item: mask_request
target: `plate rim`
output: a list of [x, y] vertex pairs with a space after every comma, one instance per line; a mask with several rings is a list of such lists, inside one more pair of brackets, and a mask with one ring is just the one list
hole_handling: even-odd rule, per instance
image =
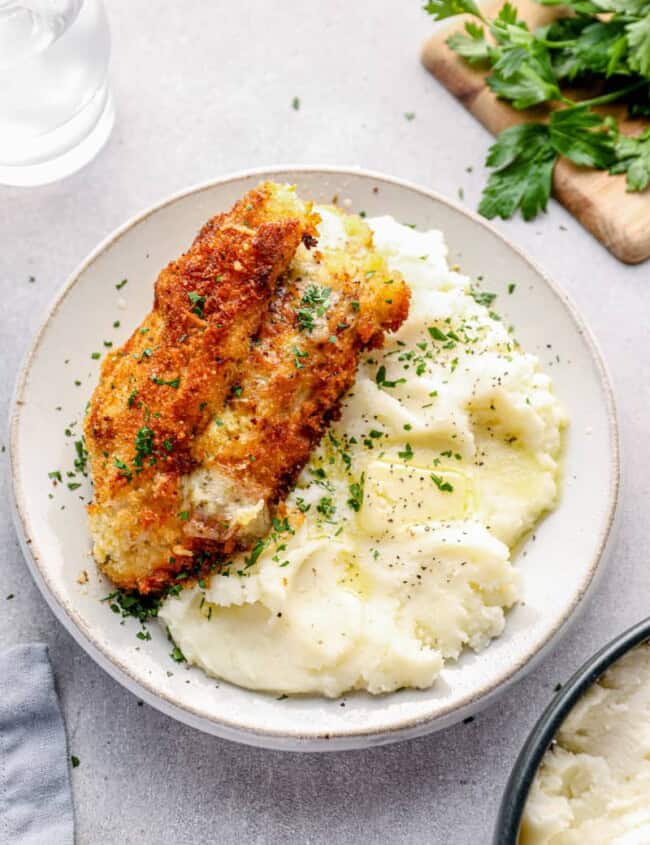
[[[19, 368], [10, 405], [9, 420], [9, 455], [11, 479], [11, 511], [22, 552], [33, 579], [57, 619], [96, 663], [123, 686], [156, 709], [183, 723], [207, 733], [231, 740], [274, 749], [316, 751], [349, 749], [387, 743], [441, 729], [487, 706], [538, 663], [584, 606], [584, 599], [602, 569], [615, 518], [620, 491], [620, 450], [618, 421], [612, 383], [597, 340], [565, 290], [552, 279], [522, 250], [483, 218], [435, 191], [404, 179], [364, 168], [332, 165], [301, 165], [282, 164], [237, 171], [181, 189], [138, 212], [107, 235], [73, 270], [47, 307]], [[272, 178], [282, 173], [351, 176], [389, 184], [414, 192], [454, 210], [484, 228], [511, 250], [539, 276], [563, 307], [585, 342], [606, 400], [611, 478], [606, 513], [595, 550], [580, 588], [544, 641], [478, 692], [470, 693], [459, 703], [445, 707], [435, 715], [407, 718], [383, 727], [339, 729], [333, 732], [256, 728], [229, 719], [211, 717], [188, 706], [178, 704], [171, 695], [153, 688], [146, 680], [135, 676], [124, 662], [116, 660], [93, 635], [91, 630], [59, 594], [40, 564], [29, 533], [27, 503], [22, 489], [17, 447], [24, 395], [32, 365], [45, 332], [67, 295], [94, 261], [135, 226], [167, 206], [191, 195], [247, 178]]]

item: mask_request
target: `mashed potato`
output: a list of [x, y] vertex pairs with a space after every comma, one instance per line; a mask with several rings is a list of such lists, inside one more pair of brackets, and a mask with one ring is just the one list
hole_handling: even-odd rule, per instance
[[643, 644], [624, 656], [591, 687], [570, 713], [558, 733], [556, 742], [546, 754], [532, 787], [522, 825], [519, 845], [648, 845], [650, 841], [650, 644]]
[[[341, 419], [331, 427], [288, 500], [290, 519], [277, 520], [269, 537], [250, 555], [235, 559], [225, 571], [165, 602], [159, 614], [187, 659], [211, 674], [246, 687], [285, 693], [317, 693], [334, 697], [354, 688], [382, 694], [405, 686], [430, 687], [447, 660], [456, 659], [467, 646], [478, 652], [503, 631], [506, 610], [519, 598], [517, 576], [509, 552], [557, 500], [558, 463], [564, 414], [535, 356], [523, 353], [493, 309], [493, 296], [472, 289], [467, 278], [447, 268], [444, 240], [438, 231], [418, 232], [385, 216], [370, 221], [378, 251], [408, 280], [413, 292], [409, 318], [381, 351], [368, 354], [361, 363], [355, 385], [345, 399]], [[322, 208], [321, 244], [339, 243], [345, 236], [338, 216]]]

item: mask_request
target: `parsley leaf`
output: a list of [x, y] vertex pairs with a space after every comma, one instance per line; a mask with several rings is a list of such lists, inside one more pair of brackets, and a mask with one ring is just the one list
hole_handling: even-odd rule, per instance
[[478, 211], [489, 219], [499, 216], [504, 219], [510, 218], [519, 207], [525, 220], [531, 220], [540, 210], [545, 210], [550, 195], [552, 174], [557, 154], [550, 141], [549, 128], [541, 124], [520, 124], [504, 130], [489, 150], [486, 165], [495, 168], [484, 191]]
[[614, 150], [611, 137], [603, 131], [592, 131], [603, 126], [603, 119], [583, 105], [571, 108], [552, 112], [549, 125], [550, 139], [552, 146], [558, 153], [567, 157], [579, 165], [602, 169], [607, 169], [614, 161]]
[[644, 15], [637, 21], [628, 24], [626, 28], [629, 53], [628, 60], [629, 67], [635, 71], [646, 77], [650, 77], [650, 8], [646, 7]]
[[592, 0], [593, 4], [597, 7], [597, 11], [602, 12], [611, 12], [624, 14], [632, 16], [641, 16], [648, 13], [648, 0]]
[[618, 161], [610, 168], [610, 173], [627, 173], [627, 191], [643, 191], [650, 185], [650, 126], [640, 136], [634, 137], [620, 135], [616, 142], [616, 150]]
[[423, 9], [435, 20], [442, 20], [460, 14], [470, 14], [478, 17], [482, 17], [478, 7], [473, 0], [428, 0]]
[[565, 6], [573, 11], [578, 15], [591, 15], [599, 12], [599, 8], [594, 3], [589, 0], [539, 0], [540, 4], [546, 6]]
[[[542, 46], [533, 43], [527, 50], [520, 46], [513, 48], [514, 56], [503, 56], [495, 65], [492, 73], [486, 78], [486, 82], [497, 97], [511, 101], [511, 105], [516, 109], [521, 110], [547, 101], [561, 98], [561, 93], [554, 75], [548, 51]], [[510, 61], [503, 72], [507, 57]]]
[[621, 61], [626, 51], [627, 46], [623, 22], [612, 20], [607, 22], [596, 21], [585, 26], [571, 51], [574, 57], [574, 63], [568, 78], [572, 79], [584, 73], [610, 75], [618, 70], [625, 71]]
[[473, 65], [485, 64], [489, 61], [491, 48], [486, 39], [483, 27], [470, 21], [467, 21], [464, 28], [467, 34], [457, 33], [452, 34], [446, 41], [447, 45], [453, 50]]

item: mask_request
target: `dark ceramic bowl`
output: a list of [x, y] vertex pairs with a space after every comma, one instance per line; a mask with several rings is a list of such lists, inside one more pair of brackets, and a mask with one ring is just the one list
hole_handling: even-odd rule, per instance
[[542, 758], [562, 723], [582, 694], [619, 658], [638, 644], [650, 639], [650, 617], [618, 636], [587, 661], [560, 690], [541, 717], [521, 750], [507, 784], [498, 815], [492, 845], [516, 845], [521, 821], [530, 788]]

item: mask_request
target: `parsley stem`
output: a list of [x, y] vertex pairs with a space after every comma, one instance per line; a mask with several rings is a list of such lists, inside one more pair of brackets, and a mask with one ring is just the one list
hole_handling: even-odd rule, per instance
[[575, 39], [560, 41], [550, 41], [542, 38], [536, 37], [535, 40], [536, 43], [540, 43], [545, 46], [552, 49], [555, 48], [563, 48], [576, 46], [577, 42]]
[[627, 94], [639, 89], [640, 87], [649, 85], [649, 81], [647, 79], [643, 79], [633, 84], [619, 90], [587, 100], [579, 102], [578, 105], [589, 107], [607, 104], [623, 97]]

